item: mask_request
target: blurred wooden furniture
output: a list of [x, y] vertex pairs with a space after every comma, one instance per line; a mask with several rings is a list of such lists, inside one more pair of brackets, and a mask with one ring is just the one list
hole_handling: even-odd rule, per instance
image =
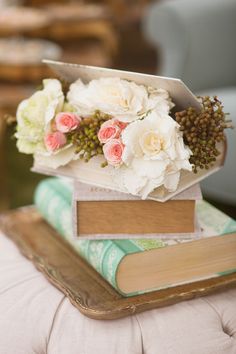
[[[0, 37], [6, 37], [12, 35], [23, 35], [29, 38], [43, 38], [58, 42], [64, 47], [65, 57], [70, 58], [67, 52], [69, 48], [69, 53], [76, 53], [79, 59], [75, 61], [81, 63], [80, 56], [80, 52], [84, 58], [86, 45], [85, 47], [83, 42], [81, 47], [81, 41], [91, 43], [91, 49], [95, 42], [95, 53], [91, 55], [91, 50], [85, 59], [82, 63], [85, 64], [107, 66], [111, 66], [114, 58], [118, 50], [118, 37], [116, 29], [113, 23], [113, 18], [108, 6], [76, 3], [58, 4], [48, 4], [42, 3], [46, 6], [39, 8], [16, 7], [3, 10], [0, 15]], [[0, 71], [0, 78], [21, 81], [19, 80], [27, 81], [30, 77], [34, 81], [42, 78], [49, 74], [44, 66], [33, 66], [28, 63], [28, 67], [20, 66], [22, 67], [8, 66], [8, 62]], [[60, 59], [51, 57], [44, 55], [49, 59]], [[99, 56], [99, 61], [95, 60], [97, 55]], [[100, 46], [100, 53], [98, 54], [98, 46]], [[29, 71], [27, 75], [25, 71]]]
[[46, 11], [40, 9], [36, 9], [24, 7], [8, 7], [10, 8], [5, 8], [1, 10], [0, 17], [0, 37], [6, 36], [19, 35], [26, 34], [31, 31], [36, 29], [43, 28], [47, 27], [50, 23], [50, 18], [46, 12]]
[[24, 5], [29, 6], [37, 6], [35, 7], [51, 4], [67, 4], [68, 2], [68, 0], [24, 0]]
[[9, 82], [15, 83], [30, 82], [38, 82], [42, 80], [42, 79], [46, 77], [50, 77], [52, 74], [50, 69], [40, 62], [38, 65], [29, 64], [27, 65], [18, 65], [4, 64], [0, 64], [0, 79], [5, 80]]
[[118, 38], [116, 28], [114, 27], [112, 15], [107, 6], [99, 5], [91, 5], [71, 3], [72, 4], [60, 5], [53, 4], [43, 7], [51, 19], [51, 26], [32, 31], [30, 35], [36, 37], [47, 38], [65, 44], [69, 42], [74, 42], [74, 48], [79, 47], [79, 42], [75, 43], [75, 41], [92, 39], [97, 41], [101, 46], [104, 51], [104, 55], [108, 56], [111, 62], [112, 57], [117, 53], [118, 47]]
[[[104, 2], [111, 10], [113, 14], [114, 19], [118, 26], [122, 26], [140, 21], [143, 15], [148, 4], [150, 4], [153, 0], [103, 0], [103, 4]], [[100, 3], [100, 0], [96, 1]]]
[[15, 38], [7, 39], [0, 39], [0, 80], [4, 80], [15, 83], [26, 82], [40, 82], [42, 79], [51, 75], [50, 69], [42, 63], [42, 59], [47, 58], [60, 61], [62, 52], [61, 48], [53, 42], [39, 39], [31, 39]]

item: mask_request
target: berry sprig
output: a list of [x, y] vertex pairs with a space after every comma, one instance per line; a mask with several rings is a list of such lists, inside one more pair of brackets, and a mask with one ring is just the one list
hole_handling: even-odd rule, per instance
[[180, 112], [175, 113], [176, 120], [180, 125], [180, 130], [183, 131], [183, 136], [185, 144], [188, 145], [192, 152], [189, 162], [193, 164], [193, 172], [197, 173], [199, 168], [202, 169], [208, 169], [214, 165], [216, 158], [220, 153], [217, 147], [217, 143], [225, 140], [224, 129], [233, 127], [230, 120], [226, 120], [226, 115], [223, 111], [223, 106], [215, 95], [212, 100], [209, 96], [204, 97], [199, 97], [202, 105], [200, 112], [194, 108], [190, 107]]
[[71, 141], [74, 146], [76, 146], [76, 153], [80, 155], [80, 159], [85, 160], [83, 161], [88, 162], [92, 157], [103, 154], [102, 144], [100, 142], [97, 135], [100, 128], [102, 124], [106, 121], [111, 118], [108, 114], [105, 114], [99, 111], [96, 111], [93, 116], [84, 118], [82, 120], [79, 127], [79, 130], [72, 133], [71, 136]]

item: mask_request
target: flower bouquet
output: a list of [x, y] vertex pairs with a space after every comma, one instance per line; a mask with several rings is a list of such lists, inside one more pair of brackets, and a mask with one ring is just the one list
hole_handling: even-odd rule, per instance
[[221, 103], [215, 96], [212, 100], [208, 97], [197, 99], [181, 80], [115, 70], [47, 61], [61, 79], [48, 79], [43, 81], [43, 87], [29, 98], [21, 102], [17, 110], [17, 146], [20, 152], [34, 155], [34, 171], [54, 175], [68, 176], [82, 182], [131, 194], [138, 197], [165, 201], [219, 169], [223, 165], [225, 153], [225, 138], [224, 131], [229, 125], [225, 118]]

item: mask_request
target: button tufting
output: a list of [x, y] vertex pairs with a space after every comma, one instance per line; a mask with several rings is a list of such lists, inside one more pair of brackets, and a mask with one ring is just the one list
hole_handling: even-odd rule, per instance
[[231, 337], [230, 333], [228, 332], [230, 332], [228, 328], [223, 326], [222, 329], [224, 333]]

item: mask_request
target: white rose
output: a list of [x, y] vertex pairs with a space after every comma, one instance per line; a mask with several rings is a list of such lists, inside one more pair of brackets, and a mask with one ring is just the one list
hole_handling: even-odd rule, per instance
[[182, 134], [177, 123], [172, 118], [166, 114], [158, 114], [152, 111], [145, 119], [136, 121], [128, 125], [124, 130], [122, 134], [122, 140], [125, 146], [122, 158], [124, 164], [118, 173], [116, 181], [123, 184], [121, 187], [125, 187], [127, 191], [133, 194], [139, 194], [145, 199], [149, 193], [159, 186], [164, 185], [170, 191], [176, 190], [179, 182], [180, 170], [183, 169], [191, 171], [192, 167], [189, 161], [191, 153], [190, 149], [184, 145]]
[[36, 153], [34, 157], [34, 160], [36, 165], [40, 165], [44, 167], [50, 167], [48, 168], [56, 169], [61, 166], [64, 166], [71, 162], [71, 161], [76, 160], [79, 158], [79, 154], [75, 154], [75, 149], [73, 146], [69, 145], [59, 150], [54, 153], [50, 154], [46, 152], [47, 153]]
[[155, 110], [157, 113], [164, 114], [169, 114], [170, 110], [174, 107], [174, 103], [172, 102], [168, 92], [166, 90], [162, 89], [157, 89], [152, 87], [148, 87], [149, 98], [148, 105], [148, 110], [151, 111]]
[[45, 149], [43, 141], [44, 140], [45, 132], [50, 129], [50, 121], [54, 118], [55, 114], [62, 110], [64, 100], [64, 96], [62, 91], [61, 84], [57, 79], [48, 79], [43, 81], [43, 89], [35, 93], [28, 99], [22, 101], [18, 107], [16, 115], [17, 121], [17, 131], [16, 135], [17, 141], [17, 146], [20, 152], [28, 154], [33, 154], [36, 152], [44, 151]]
[[142, 85], [137, 85], [136, 83], [118, 78], [100, 78], [102, 79], [92, 80], [86, 85], [80, 80], [78, 80], [70, 86], [70, 89], [67, 97], [70, 104], [75, 107], [79, 114], [83, 116], [92, 115], [97, 109], [112, 116], [124, 122], [131, 122], [145, 116], [149, 110], [158, 109], [163, 112], [169, 113], [169, 109], [173, 106], [170, 103], [168, 92], [164, 90], [159, 90], [148, 88]]

